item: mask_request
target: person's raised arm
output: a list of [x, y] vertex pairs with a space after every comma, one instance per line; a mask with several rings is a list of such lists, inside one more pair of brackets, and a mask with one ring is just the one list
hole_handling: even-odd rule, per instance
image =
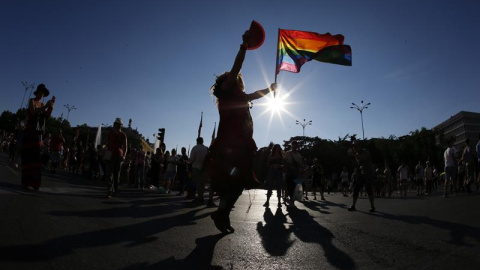
[[247, 47], [249, 35], [249, 31], [247, 30], [243, 35], [242, 37], [243, 41], [237, 54], [234, 63], [230, 72], [226, 80], [223, 84], [222, 86], [222, 90], [228, 89], [232, 87], [236, 82], [238, 74], [239, 74], [243, 64], [243, 62], [245, 58]]

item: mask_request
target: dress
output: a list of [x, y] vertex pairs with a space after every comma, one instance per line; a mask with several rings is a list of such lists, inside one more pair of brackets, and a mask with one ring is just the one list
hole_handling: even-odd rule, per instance
[[[40, 101], [34, 102], [34, 99], [30, 99], [29, 109], [27, 111], [27, 119], [24, 133], [21, 153], [22, 167], [21, 186], [26, 187], [30, 186], [37, 190], [41, 185], [41, 174], [43, 165], [41, 159], [42, 137], [44, 129], [45, 121], [51, 114], [53, 108], [51, 107], [43, 111], [44, 106]], [[42, 110], [37, 110], [42, 108]]]
[[244, 189], [254, 188], [258, 184], [253, 169], [253, 159], [255, 155], [257, 147], [253, 138], [253, 122], [249, 111], [250, 101], [262, 97], [256, 92], [248, 95], [234, 86], [229, 89], [224, 89], [221, 98], [218, 98], [218, 106], [220, 119], [217, 137], [210, 148], [210, 154], [208, 158], [212, 188], [220, 193], [220, 204], [218, 210], [212, 213], [212, 219], [214, 220], [216, 227], [223, 231], [227, 229], [233, 230], [230, 225], [229, 215], [234, 205]]
[[230, 88], [230, 94], [218, 100], [218, 107], [220, 119], [217, 137], [211, 147], [212, 168], [211, 177], [214, 190], [222, 190], [232, 188], [237, 190], [245, 188], [249, 189], [255, 187], [258, 182], [253, 171], [253, 161], [257, 148], [255, 141], [253, 139], [253, 122], [249, 111], [250, 105], [249, 101], [258, 98], [254, 94], [247, 94], [242, 91], [236, 91]]

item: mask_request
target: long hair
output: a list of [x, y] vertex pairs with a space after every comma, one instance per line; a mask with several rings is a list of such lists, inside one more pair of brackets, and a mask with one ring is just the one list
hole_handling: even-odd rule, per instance
[[216, 77], [215, 83], [211, 86], [210, 91], [217, 99], [225, 97], [227, 93], [221, 89], [222, 87], [223, 82], [226, 80], [230, 72], [225, 72], [221, 75]]
[[[233, 94], [233, 91], [228, 91], [222, 90], [222, 85], [227, 79], [230, 73], [231, 72], [225, 72], [219, 76], [216, 77], [215, 83], [211, 86], [210, 91], [210, 93], [216, 97], [216, 103], [218, 106], [218, 99], [222, 99], [227, 97]], [[241, 73], [239, 73], [236, 78], [234, 86], [231, 88], [233, 88], [237, 85], [240, 80], [243, 81], [243, 78]], [[245, 89], [242, 90], [245, 91]]]

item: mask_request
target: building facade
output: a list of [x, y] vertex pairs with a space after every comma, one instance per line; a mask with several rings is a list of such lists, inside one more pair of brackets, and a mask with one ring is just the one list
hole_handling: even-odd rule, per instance
[[475, 145], [479, 137], [480, 131], [480, 113], [461, 111], [460, 112], [451, 117], [433, 128], [436, 133], [436, 143], [441, 144], [445, 140], [450, 138], [454, 138], [454, 145], [457, 150], [463, 149], [466, 139], [469, 138], [471, 143], [471, 145]]

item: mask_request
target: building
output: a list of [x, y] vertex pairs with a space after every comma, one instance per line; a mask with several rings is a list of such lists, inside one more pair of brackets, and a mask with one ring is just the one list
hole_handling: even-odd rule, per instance
[[471, 145], [474, 145], [478, 139], [480, 132], [480, 113], [461, 111], [460, 112], [434, 127], [433, 129], [436, 133], [436, 142], [438, 146], [444, 139], [455, 138], [454, 145], [458, 150], [463, 149], [465, 141], [468, 137], [470, 139]]

